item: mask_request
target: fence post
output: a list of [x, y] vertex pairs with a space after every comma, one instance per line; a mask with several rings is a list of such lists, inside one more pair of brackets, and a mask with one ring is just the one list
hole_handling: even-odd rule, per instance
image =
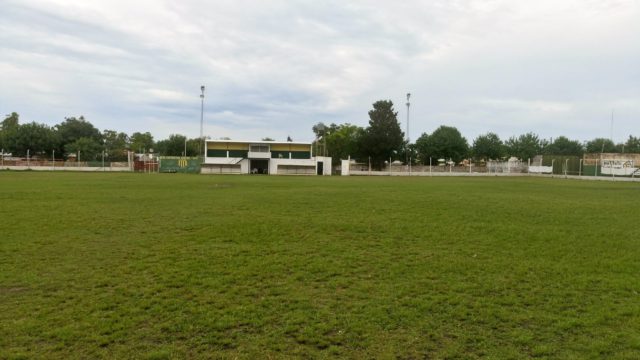
[[580, 159], [579, 166], [579, 176], [582, 176], [582, 165], [583, 159]]

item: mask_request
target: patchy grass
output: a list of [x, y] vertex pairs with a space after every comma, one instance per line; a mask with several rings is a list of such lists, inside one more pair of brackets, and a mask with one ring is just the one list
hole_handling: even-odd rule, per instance
[[161, 359], [201, 357], [244, 358], [316, 357], [321, 358], [640, 358], [640, 227], [640, 188], [638, 184], [525, 178], [379, 178], [228, 176], [206, 176], [171, 174], [109, 174], [0, 172], [0, 358], [134, 358]]

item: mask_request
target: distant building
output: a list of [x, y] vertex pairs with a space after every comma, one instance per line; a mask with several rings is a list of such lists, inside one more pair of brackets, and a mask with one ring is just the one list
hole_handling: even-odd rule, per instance
[[258, 174], [281, 175], [331, 175], [331, 157], [314, 156], [311, 143], [293, 142], [263, 141], [208, 140], [207, 141], [205, 158], [201, 168], [201, 173], [222, 174]]

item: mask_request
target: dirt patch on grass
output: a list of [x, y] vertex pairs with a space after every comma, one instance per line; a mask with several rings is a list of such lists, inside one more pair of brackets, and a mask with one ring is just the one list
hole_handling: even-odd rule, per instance
[[7, 295], [11, 294], [22, 293], [28, 291], [29, 289], [28, 287], [20, 286], [16, 286], [10, 287], [0, 286], [0, 295]]

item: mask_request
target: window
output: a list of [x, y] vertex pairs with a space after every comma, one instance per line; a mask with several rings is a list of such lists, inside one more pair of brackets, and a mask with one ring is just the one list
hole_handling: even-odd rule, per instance
[[258, 152], [265, 153], [269, 152], [269, 145], [251, 145], [250, 148], [250, 152]]

